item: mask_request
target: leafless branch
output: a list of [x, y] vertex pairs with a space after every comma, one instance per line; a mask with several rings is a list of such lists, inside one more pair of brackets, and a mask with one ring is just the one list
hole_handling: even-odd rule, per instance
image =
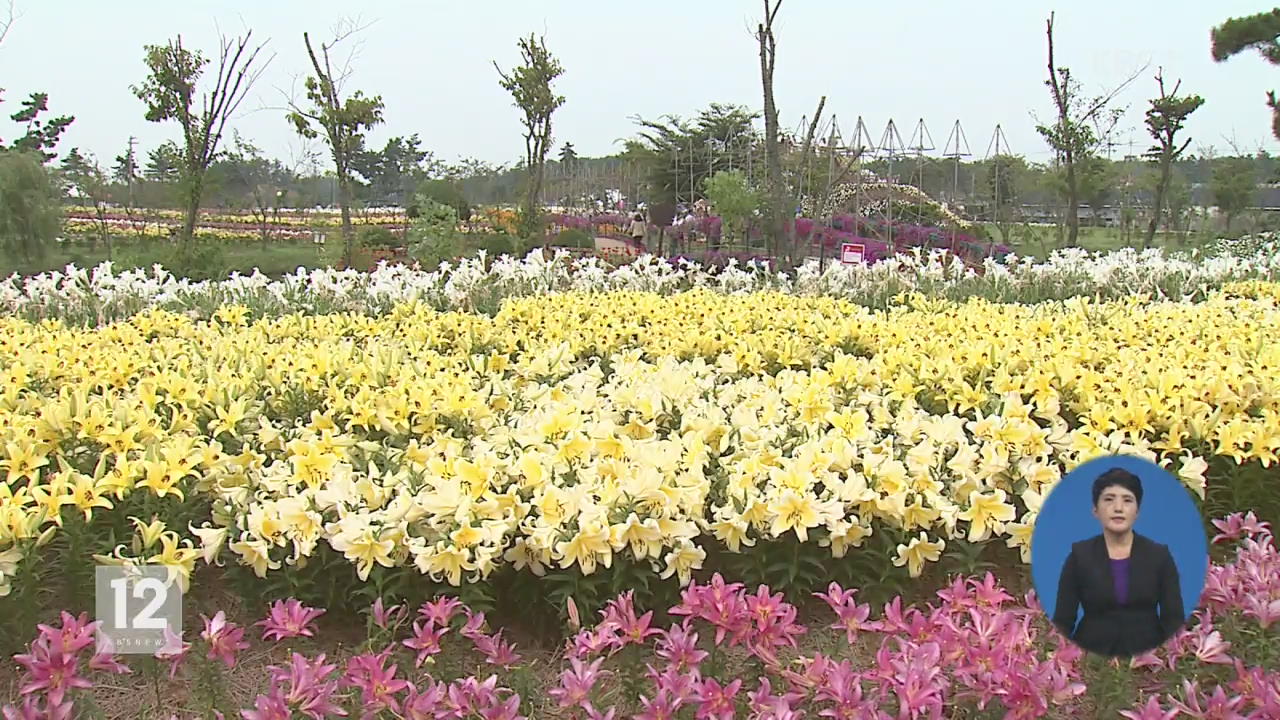
[[340, 94], [343, 87], [352, 74], [352, 66], [363, 46], [363, 40], [359, 39], [352, 43], [350, 51], [336, 73], [328, 65], [328, 51], [334, 48], [345, 40], [362, 32], [377, 21], [372, 21], [362, 24], [358, 18], [343, 18], [332, 29], [333, 39], [322, 46], [323, 53], [326, 57], [326, 68], [335, 87], [335, 91]]
[[825, 106], [826, 96], [821, 96], [814, 116], [808, 127], [803, 145], [803, 156], [807, 159], [812, 148], [814, 137], [818, 127]]
[[250, 49], [252, 31], [251, 30], [233, 40], [220, 35], [220, 52], [215, 84], [212, 92], [205, 95], [204, 101], [203, 132], [205, 156], [202, 160], [207, 163], [212, 161], [218, 142], [223, 136], [228, 120], [236, 111], [252, 87], [274, 58], [274, 54], [263, 63], [256, 62], [266, 42]]
[[1246, 154], [1240, 150], [1240, 145], [1234, 131], [1233, 132], [1231, 137], [1229, 137], [1224, 134], [1221, 136], [1223, 139], [1231, 149], [1234, 156], [1241, 157], [1245, 156]]
[[296, 151], [291, 142], [289, 146], [290, 172], [295, 176], [300, 175], [301, 169], [305, 166], [309, 166], [313, 168], [318, 167], [320, 158], [320, 153], [314, 146], [313, 141], [306, 139], [302, 139], [299, 147]]
[[1087, 106], [1081, 119], [1090, 119], [1108, 105], [1121, 93], [1149, 68], [1151, 62], [1147, 62], [1141, 67], [1134, 71], [1122, 82], [1109, 91], [1098, 97]]
[[3, 42], [13, 24], [19, 16], [15, 13], [15, 0], [9, 0], [6, 13], [3, 20], [0, 20], [0, 42]]

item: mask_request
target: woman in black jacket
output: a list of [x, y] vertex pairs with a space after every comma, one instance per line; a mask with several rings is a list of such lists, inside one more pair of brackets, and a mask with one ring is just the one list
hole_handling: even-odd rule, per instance
[[[1088, 651], [1108, 656], [1129, 657], [1149, 651], [1161, 645], [1183, 626], [1185, 619], [1177, 567], [1167, 546], [1135, 533], [1133, 529], [1143, 495], [1140, 478], [1125, 470], [1116, 468], [1103, 473], [1095, 481], [1092, 490], [1094, 516], [1100, 521], [1103, 532], [1099, 535], [1073, 544], [1061, 573], [1053, 619], [1054, 624], [1080, 647]], [[1084, 615], [1077, 624], [1078, 607], [1084, 607]]]

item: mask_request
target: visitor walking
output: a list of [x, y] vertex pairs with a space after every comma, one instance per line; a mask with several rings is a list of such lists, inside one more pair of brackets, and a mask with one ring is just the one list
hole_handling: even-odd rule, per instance
[[644, 240], [647, 233], [647, 225], [643, 217], [640, 213], [636, 213], [630, 225], [630, 235], [633, 241], [640, 249], [644, 249]]

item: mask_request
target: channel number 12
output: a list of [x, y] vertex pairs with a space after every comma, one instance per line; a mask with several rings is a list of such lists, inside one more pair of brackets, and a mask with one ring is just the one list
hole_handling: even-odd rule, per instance
[[154, 616], [156, 612], [163, 606], [167, 595], [167, 587], [160, 579], [152, 577], [146, 577], [137, 581], [133, 587], [132, 596], [137, 599], [144, 599], [147, 595], [151, 595], [151, 600], [137, 615], [131, 625], [127, 616], [128, 595], [127, 578], [118, 578], [110, 581], [110, 585], [115, 594], [115, 628], [125, 628], [151, 630], [162, 630], [169, 626], [166, 618]]

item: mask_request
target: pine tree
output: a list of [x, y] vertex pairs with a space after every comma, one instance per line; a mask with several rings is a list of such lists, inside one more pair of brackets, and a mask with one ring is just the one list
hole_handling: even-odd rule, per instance
[[[1250, 49], [1255, 50], [1273, 65], [1280, 65], [1280, 7], [1270, 11], [1249, 16], [1229, 19], [1211, 31], [1212, 55], [1215, 61], [1222, 62], [1235, 55]], [[1267, 105], [1272, 111], [1272, 130], [1275, 137], [1280, 140], [1280, 104], [1277, 100], [1275, 91], [1268, 91], [1266, 95]]]

